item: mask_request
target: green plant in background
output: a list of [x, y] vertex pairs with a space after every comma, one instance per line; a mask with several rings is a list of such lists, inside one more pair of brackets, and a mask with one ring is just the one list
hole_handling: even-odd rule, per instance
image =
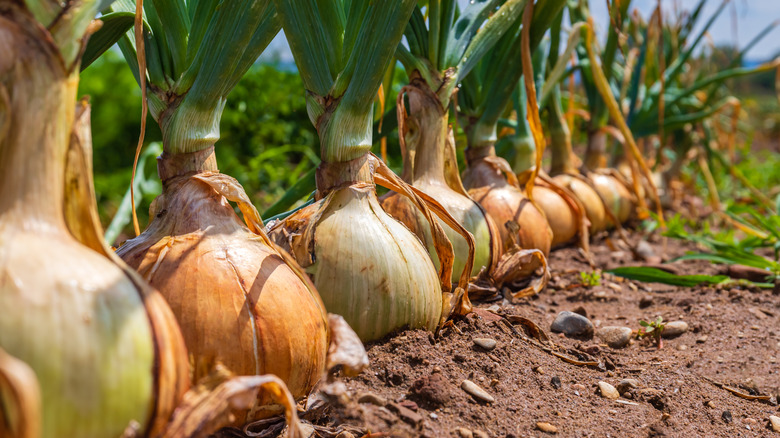
[[639, 321], [640, 328], [637, 333], [637, 339], [641, 339], [650, 337], [655, 340], [657, 348], [660, 349], [663, 347], [662, 334], [665, 327], [662, 316], [658, 316], [654, 321], [649, 322], [642, 320]]

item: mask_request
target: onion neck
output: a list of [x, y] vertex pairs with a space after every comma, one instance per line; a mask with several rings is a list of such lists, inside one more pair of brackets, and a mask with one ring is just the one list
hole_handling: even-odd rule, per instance
[[553, 176], [568, 173], [575, 173], [575, 169], [572, 163], [572, 155], [573, 155], [570, 130], [564, 118], [560, 100], [560, 90], [556, 87], [548, 107], [550, 111], [548, 121], [551, 138], [550, 146], [552, 157], [550, 174]]
[[151, 101], [152, 113], [158, 121], [161, 129], [163, 140], [163, 154], [158, 159], [158, 173], [163, 182], [173, 177], [193, 173], [218, 171], [214, 150], [215, 143], [220, 139], [220, 121], [227, 99], [220, 98], [207, 106], [187, 98], [188, 95], [183, 98], [175, 101], [169, 106], [157, 114]]
[[325, 98], [309, 95], [307, 99], [307, 109], [311, 120], [316, 128], [320, 139], [321, 157], [324, 162], [345, 162], [357, 159], [365, 155], [372, 149], [373, 117], [372, 111], [364, 111], [338, 104], [329, 97]]
[[0, 68], [0, 217], [3, 223], [15, 223], [24, 228], [39, 231], [66, 230], [64, 218], [65, 162], [73, 126], [78, 82], [78, 66], [73, 73], [67, 73], [50, 42], [22, 30], [21, 26], [0, 16], [0, 46], [4, 47]]
[[584, 164], [585, 168], [589, 170], [594, 170], [606, 167], [606, 154], [607, 138], [606, 133], [602, 130], [597, 130], [588, 132], [588, 141]]
[[410, 86], [412, 90], [407, 93], [409, 101], [409, 115], [406, 121], [406, 129], [404, 133], [407, 151], [404, 157], [403, 179], [413, 185], [418, 181], [439, 182], [446, 185], [445, 175], [446, 144], [448, 133], [448, 114], [437, 97], [424, 81], [414, 80]]

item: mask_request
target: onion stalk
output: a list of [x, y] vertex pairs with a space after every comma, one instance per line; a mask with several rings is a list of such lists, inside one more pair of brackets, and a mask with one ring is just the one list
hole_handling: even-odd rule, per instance
[[[146, 101], [163, 134], [163, 153], [158, 159], [158, 173], [164, 188], [150, 208], [151, 222], [142, 234], [124, 243], [116, 253], [164, 295], [180, 326], [189, 352], [193, 384], [210, 375], [218, 363], [237, 375], [274, 374], [287, 384], [294, 397], [305, 396], [318, 380], [324, 368], [328, 342], [326, 311], [316, 290], [297, 264], [267, 238], [258, 212], [237, 180], [218, 171], [214, 145], [220, 139], [219, 123], [228, 94], [280, 29], [275, 7], [270, 0], [223, 2], [148, 1], [144, 1], [144, 50], [138, 50], [128, 34], [119, 44], [138, 81], [146, 84]], [[236, 425], [276, 412], [264, 391], [262, 396], [235, 417]], [[125, 11], [135, 8], [131, 0], [116, 2], [114, 10]], [[235, 203], [243, 215], [243, 222], [236, 214], [230, 202]], [[144, 53], [147, 65], [134, 62]]]
[[[364, 342], [374, 340], [404, 327], [434, 330], [453, 312], [464, 313], [470, 311], [466, 287], [473, 260], [473, 237], [430, 197], [407, 185], [369, 152], [372, 144], [372, 102], [416, 2], [412, 0], [361, 2], [324, 1], [313, 7], [303, 0], [275, 0], [282, 23], [305, 87], [309, 117], [319, 134], [322, 163], [317, 168], [315, 201], [281, 221], [268, 226], [272, 239], [288, 250], [312, 277], [329, 311], [343, 316]], [[381, 208], [374, 184], [381, 184], [409, 197], [429, 223], [441, 265], [438, 273], [420, 240]], [[434, 214], [462, 235], [470, 249], [456, 288], [452, 288], [452, 247]]]

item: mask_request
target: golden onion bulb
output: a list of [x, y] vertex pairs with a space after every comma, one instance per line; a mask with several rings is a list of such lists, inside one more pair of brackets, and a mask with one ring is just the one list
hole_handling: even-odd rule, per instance
[[[428, 195], [445, 208], [450, 215], [474, 237], [474, 251], [470, 276], [475, 277], [482, 271], [488, 272], [494, 268], [500, 248], [494, 225], [486, 213], [467, 193], [463, 187], [458, 170], [453, 132], [448, 125], [448, 112], [443, 108], [439, 98], [417, 74], [413, 74], [410, 85], [405, 87], [409, 102], [409, 115], [403, 107], [403, 96], [398, 107], [399, 115], [402, 119], [400, 132], [403, 136], [402, 149], [404, 156], [403, 180], [410, 185]], [[382, 206], [389, 214], [402, 222], [420, 238], [438, 267], [439, 263], [430, 229], [425, 218], [409, 199], [395, 192], [391, 192], [382, 197]], [[451, 282], [456, 283], [469, 258], [469, 245], [464, 237], [440, 221], [448, 238], [452, 244], [455, 258]]]
[[566, 188], [578, 199], [585, 209], [585, 213], [590, 223], [589, 231], [593, 233], [605, 230], [610, 223], [605, 210], [604, 204], [599, 195], [590, 185], [579, 178], [568, 174], [560, 174], [553, 177], [553, 181]]
[[[251, 225], [259, 228], [259, 224], [250, 222], [256, 213], [237, 181], [223, 174], [205, 172], [173, 177], [165, 181], [163, 193], [156, 199], [150, 211], [151, 223], [141, 235], [126, 242], [116, 252], [147, 281], [159, 290], [170, 305], [181, 327], [190, 356], [194, 382], [205, 376], [219, 363], [238, 375], [273, 374], [282, 379], [296, 398], [305, 395], [322, 375], [328, 343], [326, 313], [317, 292], [305, 276], [286, 263], [281, 254], [258, 234], [248, 229], [235, 213], [227, 198], [236, 201]], [[237, 419], [239, 423], [258, 416], [258, 412], [249, 412], [246, 418]], [[260, 399], [254, 409], [264, 404]]]
[[[543, 212], [529, 200], [521, 189], [509, 183], [500, 168], [490, 162], [504, 159], [493, 156], [488, 160], [481, 158], [473, 159], [463, 174], [463, 181], [473, 199], [480, 204], [495, 222], [501, 237], [503, 252], [507, 251], [516, 245], [523, 249], [539, 249], [547, 258], [551, 247], [553, 234]], [[540, 264], [535, 261], [518, 270], [512, 279], [518, 279], [529, 276]], [[507, 170], [510, 167], [505, 162]], [[510, 225], [514, 222], [517, 226]]]
[[621, 224], [627, 221], [632, 215], [634, 208], [634, 204], [632, 196], [627, 187], [615, 177], [611, 175], [596, 173], [591, 173], [588, 176], [592, 182], [593, 186], [603, 200], [605, 205], [607, 206]]
[[577, 234], [579, 230], [578, 219], [577, 214], [567, 202], [560, 194], [549, 188], [538, 185], [533, 186], [533, 200], [544, 213], [553, 235], [552, 242], [552, 246], [556, 246], [564, 244], [571, 241]]

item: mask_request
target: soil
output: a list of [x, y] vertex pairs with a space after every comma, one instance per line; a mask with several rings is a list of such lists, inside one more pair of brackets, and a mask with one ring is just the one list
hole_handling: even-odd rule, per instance
[[[513, 303], [499, 298], [492, 302], [474, 303], [479, 310], [443, 329], [438, 338], [422, 330], [403, 331], [367, 346], [371, 366], [356, 378], [339, 378], [344, 384], [323, 408], [304, 414], [303, 418], [316, 425], [319, 436], [354, 436], [499, 437], [541, 437], [550, 435], [580, 437], [780, 437], [769, 425], [769, 415], [780, 416], [777, 400], [780, 394], [780, 297], [767, 290], [748, 287], [681, 287], [630, 281], [603, 273], [598, 286], [582, 286], [580, 273], [592, 271], [579, 249], [570, 247], [554, 250], [549, 258], [554, 278], [540, 295]], [[632, 340], [626, 348], [612, 349], [598, 339], [574, 339], [550, 332], [550, 325], [558, 313], [566, 310], [585, 314], [597, 327], [618, 326], [640, 329], [639, 320], [685, 321], [690, 329], [679, 337], [664, 340], [660, 350], [653, 339]], [[695, 249], [691, 244], [654, 235], [647, 237], [652, 251], [643, 252], [649, 262], [636, 260], [626, 244], [614, 234], [594, 237], [591, 250], [596, 267], [604, 270], [623, 265], [656, 265]], [[680, 274], [718, 274], [719, 268], [704, 261], [679, 261], [662, 265]], [[597, 384], [602, 381], [617, 386], [622, 379], [634, 379], [638, 385], [614, 400], [602, 397]], [[477, 384], [495, 399], [491, 402], [480, 402], [460, 388], [465, 378]], [[489, 351], [474, 344], [475, 337], [496, 340], [496, 347]], [[550, 339], [533, 335], [534, 322]], [[635, 244], [643, 235], [631, 233], [628, 240]], [[756, 395], [769, 396], [769, 400], [754, 399]], [[246, 436], [235, 430], [229, 436]]]

